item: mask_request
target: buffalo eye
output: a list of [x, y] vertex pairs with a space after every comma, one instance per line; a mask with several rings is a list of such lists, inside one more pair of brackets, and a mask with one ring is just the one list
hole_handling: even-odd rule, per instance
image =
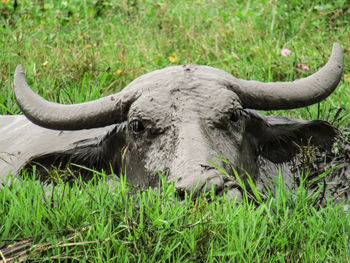
[[241, 117], [240, 111], [237, 110], [233, 112], [230, 119], [232, 122], [238, 122], [240, 118], [240, 115]]
[[145, 129], [141, 121], [137, 120], [130, 122], [130, 126], [132, 131], [135, 135], [141, 134]]

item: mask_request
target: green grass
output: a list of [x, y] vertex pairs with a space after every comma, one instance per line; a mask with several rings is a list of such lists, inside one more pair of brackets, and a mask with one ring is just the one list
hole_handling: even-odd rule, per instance
[[215, 197], [211, 192], [194, 199], [187, 195], [181, 202], [175, 194], [174, 184], [167, 184], [162, 180], [157, 191], [139, 191], [130, 195], [130, 189], [122, 179], [119, 189], [114, 192], [104, 183], [81, 185], [78, 180], [71, 189], [64, 185], [58, 186], [43, 198], [43, 188], [30, 178], [26, 183], [15, 184], [12, 189], [6, 187], [0, 191], [0, 245], [30, 237], [30, 241], [37, 245], [36, 251], [33, 246], [31, 253], [25, 253], [34, 261], [54, 261], [58, 258], [76, 261], [103, 262], [279, 262], [348, 262], [350, 254], [350, 214], [344, 212], [340, 206], [335, 207], [330, 203], [319, 209], [313, 208], [311, 199], [302, 187], [293, 196], [282, 187], [277, 187], [277, 198], [270, 197], [259, 206], [246, 202], [241, 203], [229, 202], [223, 197]]
[[[266, 114], [277, 114], [306, 119], [322, 118], [332, 120], [340, 107], [344, 116], [350, 112], [350, 70], [349, 66], [350, 56], [350, 6], [347, 0], [241, 1], [208, 0], [188, 1], [127, 1], [79, 0], [57, 1], [18, 1], [18, 7], [14, 7], [14, 0], [0, 4], [0, 114], [20, 114], [13, 92], [13, 73], [18, 63], [23, 64], [31, 87], [47, 99], [63, 103], [79, 103], [117, 92], [140, 75], [166, 66], [190, 63], [210, 65], [224, 70], [240, 78], [264, 81], [288, 81], [306, 76], [314, 72], [327, 61], [334, 41], [343, 47], [345, 58], [344, 76], [335, 92], [325, 102], [305, 108], [287, 111], [273, 111]], [[128, 194], [132, 190], [123, 183], [114, 194], [105, 183], [82, 185], [78, 183], [71, 188], [60, 184], [50, 195], [43, 199], [43, 190], [37, 182], [30, 180], [10, 188], [0, 189], [0, 246], [30, 237], [44, 251], [31, 256], [34, 261], [60, 261], [121, 262], [319, 262], [348, 262], [350, 253], [350, 214], [331, 204], [316, 209], [303, 187], [294, 196], [279, 186], [276, 198], [269, 197], [258, 206], [245, 202], [238, 204], [208, 195], [180, 202], [174, 194], [174, 186], [165, 184], [155, 193], [151, 190]], [[336, 123], [342, 128], [350, 127], [349, 115]], [[310, 66], [310, 72], [299, 72], [295, 69], [299, 63]], [[289, 48], [293, 54], [286, 58], [280, 54], [282, 48]], [[55, 244], [51, 249], [49, 243]]]
[[[103, 1], [21, 1], [15, 10], [12, 0], [1, 6], [0, 78], [0, 87], [2, 91], [0, 98], [0, 113], [19, 113], [12, 90], [14, 68], [20, 63], [24, 65], [30, 86], [46, 98], [64, 103], [74, 103], [90, 100], [119, 91], [135, 78], [145, 73], [171, 65], [191, 63], [210, 65], [227, 71], [240, 78], [268, 81], [283, 81], [303, 77], [315, 71], [326, 62], [330, 54], [333, 42], [339, 42], [345, 51], [345, 74], [349, 74], [349, 53], [350, 39], [348, 34], [350, 26], [349, 4], [346, 0], [330, 1], [235, 1], [231, 4], [226, 1]], [[349, 96], [349, 79], [342, 80], [336, 92], [325, 102], [321, 103], [321, 110], [342, 107], [347, 112], [350, 108], [350, 101], [344, 98]], [[281, 114], [295, 117], [310, 118], [309, 114], [305, 109], [279, 112]], [[296, 72], [298, 62], [310, 66], [310, 72]], [[289, 58], [282, 57], [280, 51], [284, 46], [293, 52]], [[309, 107], [313, 119], [317, 116], [317, 105]], [[171, 62], [168, 57], [176, 53], [176, 61]]]

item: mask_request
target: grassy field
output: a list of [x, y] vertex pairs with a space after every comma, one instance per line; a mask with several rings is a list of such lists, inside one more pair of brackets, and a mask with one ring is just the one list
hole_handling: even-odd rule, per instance
[[[341, 117], [335, 124], [341, 128], [350, 127], [350, 65], [350, 4], [347, 0], [321, 1], [302, 0], [282, 1], [226, 1], [222, 0], [172, 1], [106, 1], [102, 0], [30, 1], [0, 0], [0, 114], [20, 114], [13, 92], [13, 73], [18, 63], [23, 64], [29, 85], [48, 100], [64, 103], [76, 103], [95, 99], [119, 91], [135, 78], [145, 73], [168, 66], [190, 63], [210, 65], [224, 70], [240, 78], [264, 81], [287, 81], [310, 75], [326, 62], [330, 54], [333, 42], [338, 42], [344, 50], [345, 65], [344, 76], [335, 92], [325, 102], [305, 108], [287, 111], [272, 111], [266, 113], [307, 119], [323, 118], [332, 121], [337, 110], [342, 109]], [[100, 262], [334, 262], [350, 262], [350, 213], [330, 204], [322, 208], [313, 208], [313, 201], [302, 186], [296, 195], [290, 195], [280, 184], [275, 198], [270, 197], [258, 206], [245, 202], [236, 204], [209, 193], [194, 199], [188, 197], [181, 202], [174, 193], [174, 186], [163, 183], [158, 191], [138, 191], [136, 195], [129, 195], [131, 189], [122, 182], [119, 190], [113, 193], [105, 183], [83, 185], [78, 183], [71, 188], [63, 185], [55, 187], [49, 196], [44, 197], [42, 187], [32, 179], [24, 184], [0, 190], [0, 251], [5, 251], [2, 246], [22, 242], [35, 249], [26, 251], [26, 245], [21, 248], [35, 262], [77, 261]], [[286, 57], [280, 54], [284, 47], [292, 53]], [[309, 69], [298, 70], [298, 64], [307, 65]]]

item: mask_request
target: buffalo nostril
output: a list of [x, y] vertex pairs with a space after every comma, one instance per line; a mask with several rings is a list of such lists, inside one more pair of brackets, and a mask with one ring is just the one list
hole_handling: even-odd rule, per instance
[[243, 199], [243, 197], [241, 191], [237, 188], [231, 188], [233, 189], [229, 189], [226, 193], [225, 198], [226, 200], [230, 201], [230, 202], [235, 200], [236, 204], [237, 203]]
[[217, 169], [215, 167], [202, 164], [199, 165], [206, 170], [208, 170]]
[[182, 201], [185, 197], [185, 193], [187, 191], [183, 188], [176, 188], [176, 196], [177, 194]]

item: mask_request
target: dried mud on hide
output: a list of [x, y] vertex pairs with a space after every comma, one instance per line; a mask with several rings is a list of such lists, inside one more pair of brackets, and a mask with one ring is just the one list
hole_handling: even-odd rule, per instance
[[312, 190], [322, 186], [322, 190], [317, 199], [315, 205], [323, 205], [329, 198], [337, 203], [340, 203], [349, 199], [350, 195], [350, 129], [341, 130], [335, 140], [333, 147], [327, 150], [321, 150], [313, 146], [299, 147], [300, 152], [292, 163], [291, 171], [295, 175], [293, 179], [295, 185], [300, 185], [301, 177], [299, 176], [306, 176], [304, 184], [307, 189]]

